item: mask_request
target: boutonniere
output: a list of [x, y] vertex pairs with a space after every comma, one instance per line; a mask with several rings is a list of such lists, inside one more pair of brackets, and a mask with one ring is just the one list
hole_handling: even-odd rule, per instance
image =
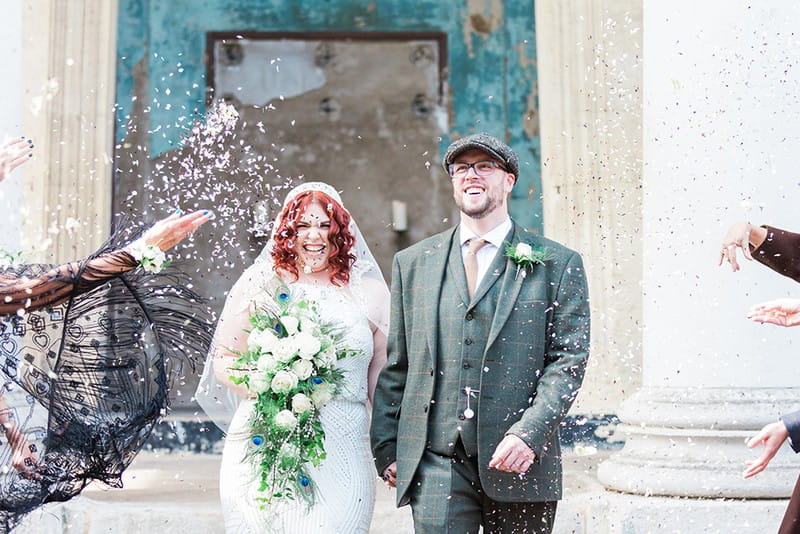
[[524, 279], [528, 269], [537, 264], [543, 264], [547, 261], [554, 259], [555, 256], [545, 247], [541, 247], [533, 248], [529, 243], [520, 242], [515, 245], [506, 243], [505, 248], [505, 255], [516, 264], [515, 280], [521, 273]]

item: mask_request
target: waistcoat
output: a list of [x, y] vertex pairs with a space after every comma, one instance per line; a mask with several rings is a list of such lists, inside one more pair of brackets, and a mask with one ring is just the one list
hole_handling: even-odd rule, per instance
[[467, 407], [466, 386], [479, 391], [483, 356], [496, 307], [501, 285], [498, 280], [503, 274], [507, 262], [501, 248], [497, 253], [480, 283], [471, 302], [468, 296], [460, 243], [457, 232], [452, 241], [439, 300], [439, 318], [437, 327], [436, 382], [428, 422], [428, 447], [436, 453], [448, 456], [453, 454], [456, 441], [460, 437], [468, 456], [477, 455], [477, 420], [479, 393], [471, 394], [469, 407], [474, 413], [473, 418], [467, 418], [464, 413]]

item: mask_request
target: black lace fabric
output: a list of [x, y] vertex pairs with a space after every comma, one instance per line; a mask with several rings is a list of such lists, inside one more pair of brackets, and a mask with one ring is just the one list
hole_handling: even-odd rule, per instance
[[112, 240], [90, 259], [58, 267], [30, 265], [0, 272], [0, 376], [3, 384], [0, 417], [6, 432], [0, 434], [0, 533], [13, 527], [24, 514], [45, 503], [70, 499], [95, 480], [120, 488], [122, 471], [130, 464], [167, 408], [169, 389], [175, 377], [193, 371], [210, 346], [212, 327], [207, 306], [191, 289], [185, 276], [169, 270], [156, 275], [133, 268], [137, 262]]

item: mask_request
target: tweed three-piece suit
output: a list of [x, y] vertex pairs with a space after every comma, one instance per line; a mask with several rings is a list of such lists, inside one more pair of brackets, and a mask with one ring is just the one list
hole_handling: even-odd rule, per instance
[[[414, 481], [424, 467], [423, 456], [427, 449], [446, 456], [458, 440], [468, 455], [477, 457], [479, 482], [488, 497], [496, 501], [528, 503], [559, 500], [562, 493], [562, 468], [558, 428], [575, 397], [583, 379], [589, 345], [589, 316], [586, 278], [580, 256], [562, 245], [535, 235], [514, 223], [505, 240], [512, 245], [523, 242], [537, 248], [546, 247], [552, 257], [543, 263], [520, 269], [500, 248], [471, 299], [468, 295], [457, 226], [397, 253], [393, 265], [388, 361], [380, 376], [375, 394], [371, 434], [378, 473], [397, 460], [397, 506], [409, 503], [414, 497]], [[524, 476], [487, 467], [493, 453], [508, 432], [521, 438], [536, 453], [536, 460]], [[466, 386], [480, 392], [470, 397], [472, 414], [468, 414]]]

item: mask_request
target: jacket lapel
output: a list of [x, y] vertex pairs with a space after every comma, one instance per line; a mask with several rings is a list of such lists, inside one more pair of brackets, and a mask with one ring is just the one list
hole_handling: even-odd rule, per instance
[[[521, 273], [517, 276], [517, 269], [505, 255], [504, 249], [497, 254], [505, 264], [505, 270], [502, 277], [501, 287], [485, 350], [488, 350], [493, 344], [507, 320], [515, 304], [525, 278]], [[509, 243], [514, 244], [518, 238], [517, 226], [515, 222], [508, 240]]]
[[447, 262], [447, 271], [456, 288], [459, 297], [466, 308], [469, 304], [469, 298], [464, 264], [461, 250], [460, 237], [460, 233], [454, 233], [450, 243], [449, 251], [449, 256]]
[[[430, 282], [424, 286], [424, 307], [426, 311], [427, 329], [427, 340], [429, 352], [433, 356], [437, 347], [437, 333], [439, 321], [439, 303], [447, 262], [458, 227], [458, 225], [449, 231], [441, 234], [441, 241], [432, 247], [426, 257], [424, 272], [424, 279]], [[432, 364], [435, 369], [436, 358], [433, 358]]]

